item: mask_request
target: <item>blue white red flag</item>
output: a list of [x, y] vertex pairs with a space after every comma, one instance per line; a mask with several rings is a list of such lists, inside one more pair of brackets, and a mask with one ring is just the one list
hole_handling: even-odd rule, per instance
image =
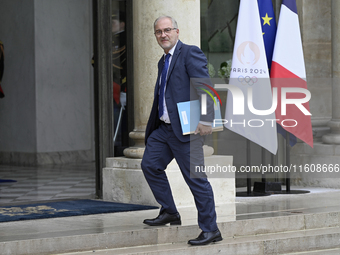
[[[274, 10], [273, 7], [272, 0], [258, 0], [259, 10], [263, 36], [266, 53], [269, 72], [271, 68], [274, 47], [277, 28]], [[281, 125], [277, 124], [277, 132], [280, 133], [286, 140], [287, 131], [282, 128]], [[290, 141], [290, 146], [294, 146], [297, 142], [297, 138], [292, 134], [288, 132]]]
[[[276, 117], [277, 121], [282, 127], [284, 129], [308, 144], [313, 148], [313, 139], [311, 121], [311, 117], [300, 109], [305, 108], [310, 114], [309, 101], [302, 103], [299, 107], [295, 104], [286, 104], [286, 114], [281, 108], [281, 92], [285, 89], [293, 90], [297, 88], [301, 88], [307, 90], [307, 86], [306, 75], [302, 44], [300, 31], [298, 15], [297, 11], [296, 0], [283, 0], [282, 2], [275, 43], [271, 71], [271, 86], [278, 89], [278, 103], [276, 111]], [[292, 102], [293, 100], [306, 98], [306, 95], [300, 92], [291, 93], [286, 93], [286, 98]]]

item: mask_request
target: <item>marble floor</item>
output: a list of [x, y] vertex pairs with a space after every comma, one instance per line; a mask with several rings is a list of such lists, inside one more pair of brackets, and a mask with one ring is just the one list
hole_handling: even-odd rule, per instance
[[[96, 235], [102, 233], [119, 233], [154, 228], [142, 224], [143, 219], [153, 217], [158, 214], [158, 209], [142, 211], [91, 215], [82, 216], [68, 217], [0, 223], [1, 227], [0, 236], [0, 244], [3, 242], [35, 240], [43, 238], [60, 238], [68, 236]], [[291, 195], [279, 195], [263, 197], [236, 197], [235, 203], [217, 205], [216, 208], [219, 223], [241, 220], [263, 218], [287, 216], [292, 215], [340, 211], [340, 190], [333, 189], [306, 187], [292, 187], [292, 189], [301, 189], [311, 191], [307, 194]], [[182, 226], [193, 226], [197, 225], [196, 210], [194, 207], [183, 207], [178, 209], [182, 217]], [[333, 251], [329, 251], [322, 253], [300, 253], [303, 254], [340, 254], [340, 249]], [[100, 252], [96, 250], [96, 254], [117, 254], [115, 253], [110, 253], [110, 249]], [[70, 253], [71, 254], [93, 254], [93, 250], [88, 252]], [[198, 230], [193, 235], [199, 234]], [[244, 191], [244, 189], [238, 189], [238, 191]]]
[[0, 182], [0, 205], [38, 201], [69, 199], [82, 198], [95, 198], [95, 162], [90, 163], [74, 164], [30, 167], [0, 165], [0, 180], [14, 180], [17, 182]]
[[[29, 202], [84, 198], [95, 198], [95, 163], [80, 164], [58, 165], [38, 167], [21, 167], [0, 165], [0, 179], [16, 180], [16, 182], [0, 182], [0, 205], [9, 205]], [[0, 243], [39, 240], [43, 238], [59, 238], [71, 236], [94, 235], [101, 233], [111, 233], [123, 231], [132, 231], [151, 228], [142, 223], [143, 219], [153, 217], [158, 214], [158, 209], [134, 212], [114, 213], [69, 217], [22, 221], [1, 223]], [[235, 203], [217, 205], [216, 209], [219, 223], [241, 220], [284, 216], [325, 212], [340, 212], [340, 190], [310, 187], [292, 187], [292, 190], [309, 190], [311, 193], [294, 195], [274, 195], [266, 197], [236, 197]], [[197, 226], [196, 210], [193, 206], [178, 208], [182, 218], [182, 226]], [[340, 254], [340, 249], [319, 253], [300, 253], [303, 254]], [[72, 254], [93, 254], [93, 250], [82, 253], [69, 253]], [[246, 188], [238, 188], [237, 192], [244, 192]], [[108, 254], [107, 250], [97, 254]]]
[[[0, 165], [0, 179], [15, 180], [17, 182], [0, 182], [0, 205], [12, 205], [30, 202], [85, 198], [95, 198], [95, 163], [80, 164], [58, 165], [38, 167], [21, 167]], [[137, 231], [151, 228], [142, 223], [143, 219], [155, 217], [158, 213], [158, 209], [144, 211], [102, 214], [34, 220], [7, 222], [1, 223], [0, 240], [0, 246], [9, 243], [16, 243], [25, 250], [28, 243], [42, 239], [54, 242], [54, 238], [61, 239], [65, 237], [79, 238], [79, 242], [83, 242], [82, 236], [103, 234], [121, 233]], [[333, 189], [306, 187], [292, 187], [292, 190], [309, 190], [311, 193], [295, 195], [274, 195], [266, 197], [236, 197], [235, 203], [216, 205], [218, 223], [261, 218], [276, 217], [325, 212], [340, 212], [340, 190]], [[195, 207], [183, 207], [178, 209], [182, 217], [182, 226], [197, 226], [197, 213]], [[300, 253], [303, 254], [340, 254], [340, 249], [332, 250], [321, 253]], [[93, 254], [93, 249], [88, 252], [70, 253], [70, 255]], [[97, 251], [98, 254], [111, 254], [109, 250]], [[244, 192], [246, 188], [238, 188], [237, 192]]]

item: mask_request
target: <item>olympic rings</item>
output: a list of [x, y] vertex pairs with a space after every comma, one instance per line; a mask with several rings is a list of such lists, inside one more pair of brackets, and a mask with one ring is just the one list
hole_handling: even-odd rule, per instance
[[258, 78], [255, 76], [251, 77], [249, 76], [245, 76], [245, 77], [241, 75], [241, 76], [238, 77], [238, 81], [244, 85], [246, 85], [253, 86], [256, 82], [257, 84]]

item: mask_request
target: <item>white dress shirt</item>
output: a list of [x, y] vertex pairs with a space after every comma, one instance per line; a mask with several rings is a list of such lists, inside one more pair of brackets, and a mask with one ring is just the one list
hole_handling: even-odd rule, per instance
[[[167, 80], [166, 78], [166, 82], [164, 90], [164, 94], [163, 107], [164, 111], [162, 117], [160, 119], [166, 123], [170, 124], [171, 123], [169, 115], [167, 109], [165, 97], [165, 93], [167, 84]], [[167, 71], [167, 76], [168, 74], [168, 70], [169, 70], [173, 55], [178, 42], [179, 41], [177, 41], [174, 47], [170, 49], [169, 54], [170, 54], [169, 61], [169, 67]], [[161, 76], [160, 79], [159, 86], [161, 83]], [[164, 52], [164, 60], [166, 55]]]

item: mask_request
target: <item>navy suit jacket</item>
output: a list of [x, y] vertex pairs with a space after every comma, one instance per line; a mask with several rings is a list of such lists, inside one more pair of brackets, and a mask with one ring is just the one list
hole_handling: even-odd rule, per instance
[[[207, 60], [203, 52], [196, 46], [192, 46], [184, 44], [179, 40], [174, 51], [168, 72], [166, 87], [165, 98], [168, 112], [173, 130], [177, 138], [182, 142], [186, 142], [190, 141], [190, 135], [182, 135], [182, 131], [176, 103], [199, 99], [201, 94], [206, 93], [199, 88], [209, 89], [202, 83], [211, 84], [207, 66]], [[164, 56], [158, 61], [158, 76], [155, 87], [154, 95], [154, 99], [149, 119], [147, 125], [145, 135], [145, 143], [152, 132], [157, 129], [161, 122], [158, 112], [158, 101], [160, 77], [164, 61]], [[209, 95], [207, 97], [207, 115], [201, 115], [201, 121], [213, 122], [214, 114], [213, 101]], [[191, 79], [193, 78], [201, 78], [199, 79]]]

